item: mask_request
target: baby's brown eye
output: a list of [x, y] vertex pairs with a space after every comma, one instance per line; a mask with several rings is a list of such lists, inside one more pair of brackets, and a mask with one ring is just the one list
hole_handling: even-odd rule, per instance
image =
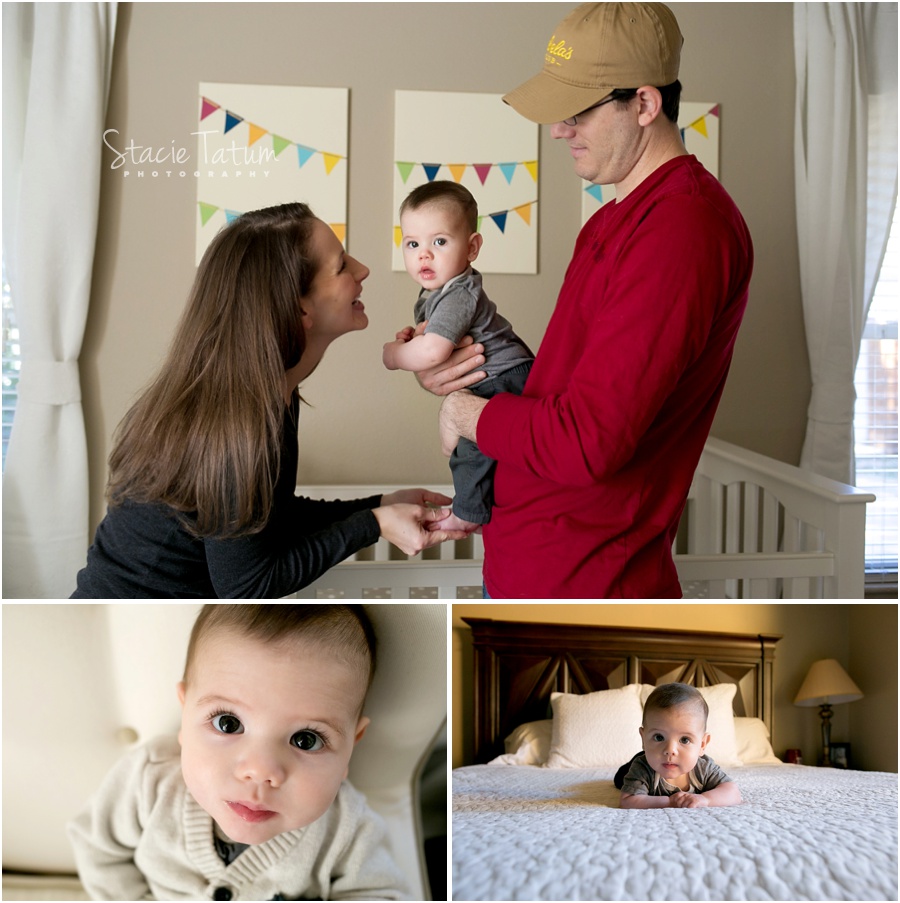
[[320, 736], [312, 731], [304, 730], [298, 732], [292, 736], [291, 741], [297, 748], [306, 751], [316, 751], [324, 747], [324, 742]]
[[212, 720], [213, 728], [222, 733], [229, 734], [241, 732], [242, 727], [240, 720], [235, 716], [228, 714], [223, 714], [215, 716]]

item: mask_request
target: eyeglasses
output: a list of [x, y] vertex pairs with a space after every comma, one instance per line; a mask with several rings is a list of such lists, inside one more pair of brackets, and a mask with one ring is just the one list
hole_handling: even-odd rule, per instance
[[565, 125], [573, 127], [577, 124], [577, 119], [591, 110], [598, 108], [619, 98], [611, 96], [589, 107], [577, 114], [567, 119], [562, 120]]
[[561, 121], [566, 125], [570, 127], [577, 125], [577, 119], [592, 110], [617, 100], [625, 101], [637, 95], [637, 89], [615, 89], [607, 98], [571, 117]]

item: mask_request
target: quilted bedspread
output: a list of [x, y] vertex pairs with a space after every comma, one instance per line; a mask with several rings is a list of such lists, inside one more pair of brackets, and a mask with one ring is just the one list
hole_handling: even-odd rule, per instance
[[620, 810], [611, 771], [492, 765], [457, 768], [453, 773], [453, 900], [897, 900], [898, 863], [897, 775], [788, 765], [745, 766], [728, 771], [740, 787], [745, 802], [737, 807], [694, 809]]

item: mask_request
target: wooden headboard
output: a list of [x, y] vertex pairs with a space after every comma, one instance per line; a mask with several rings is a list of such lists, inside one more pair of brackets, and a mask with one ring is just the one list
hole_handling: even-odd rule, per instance
[[472, 629], [474, 652], [474, 721], [475, 763], [482, 763], [504, 752], [503, 739], [520, 723], [550, 718], [550, 693], [559, 692], [582, 694], [637, 683], [657, 685], [677, 680], [697, 687], [731, 682], [737, 686], [734, 703], [735, 715], [762, 718], [773, 735], [773, 670], [775, 646], [781, 634], [747, 634], [518, 622], [476, 618], [462, 618]]

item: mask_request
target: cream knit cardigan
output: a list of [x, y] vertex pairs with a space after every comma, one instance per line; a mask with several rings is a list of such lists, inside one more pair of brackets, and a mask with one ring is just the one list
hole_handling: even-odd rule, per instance
[[169, 737], [156, 739], [134, 750], [116, 764], [83, 812], [67, 826], [81, 880], [93, 900], [270, 900], [280, 893], [282, 899], [409, 900], [406, 882], [390, 856], [383, 821], [367, 807], [364, 797], [345, 780], [332, 806], [321, 818], [304, 828], [280, 834], [265, 843], [249, 847], [227, 867], [215, 850], [213, 820], [193, 799], [183, 782], [178, 741]]

